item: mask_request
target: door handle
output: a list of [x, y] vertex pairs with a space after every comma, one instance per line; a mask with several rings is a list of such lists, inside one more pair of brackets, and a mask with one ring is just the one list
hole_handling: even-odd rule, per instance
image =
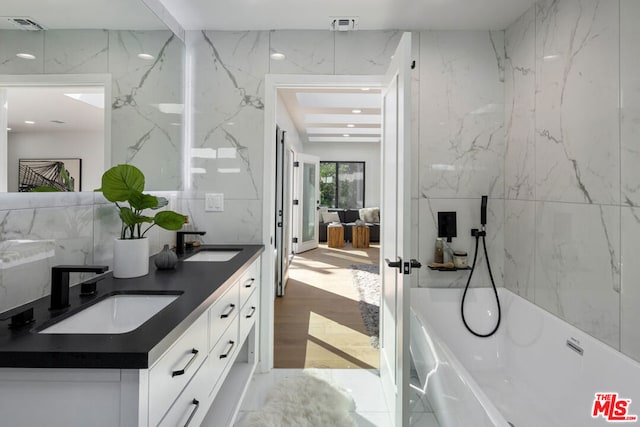
[[387, 258], [385, 258], [385, 261], [388, 266], [392, 268], [396, 268], [400, 270], [402, 269], [402, 259], [399, 257], [397, 257], [397, 261], [392, 261]]
[[410, 259], [410, 265], [412, 269], [415, 268], [421, 268], [422, 266], [422, 264], [418, 261], [415, 259]]

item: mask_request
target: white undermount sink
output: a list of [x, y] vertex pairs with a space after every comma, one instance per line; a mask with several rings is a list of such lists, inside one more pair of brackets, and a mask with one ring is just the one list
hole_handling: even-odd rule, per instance
[[193, 262], [223, 262], [231, 260], [234, 257], [241, 251], [237, 250], [201, 250], [201, 251], [185, 259], [184, 261]]
[[39, 332], [41, 334], [119, 334], [129, 332], [137, 328], [176, 299], [180, 295], [150, 294], [117, 294], [106, 298], [51, 326]]

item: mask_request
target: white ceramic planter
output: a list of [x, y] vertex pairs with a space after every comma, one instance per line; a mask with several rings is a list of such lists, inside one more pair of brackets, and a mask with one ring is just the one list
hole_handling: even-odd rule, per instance
[[140, 239], [114, 239], [113, 277], [118, 278], [130, 278], [143, 276], [149, 273], [149, 242], [147, 237]]

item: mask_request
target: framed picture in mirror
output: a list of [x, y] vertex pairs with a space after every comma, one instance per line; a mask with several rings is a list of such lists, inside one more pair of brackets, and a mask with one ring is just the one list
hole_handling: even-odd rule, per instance
[[81, 182], [82, 162], [81, 158], [70, 158], [68, 159], [19, 159], [19, 192], [44, 191], [78, 192], [82, 190]]

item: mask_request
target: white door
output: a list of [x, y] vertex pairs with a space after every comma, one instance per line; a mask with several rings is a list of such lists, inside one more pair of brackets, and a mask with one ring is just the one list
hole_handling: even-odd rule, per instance
[[293, 201], [294, 225], [293, 247], [295, 253], [301, 253], [318, 247], [318, 230], [319, 226], [318, 219], [319, 197], [319, 158], [314, 156], [298, 153], [296, 153], [294, 163], [294, 191], [295, 197]]
[[407, 275], [411, 273], [410, 253], [411, 243], [410, 193], [411, 171], [410, 151], [411, 83], [411, 33], [404, 33], [386, 74], [385, 85], [382, 92], [383, 129], [382, 176], [383, 187], [381, 209], [381, 255], [380, 360], [380, 374], [388, 407], [390, 411], [394, 426], [408, 425], [409, 349], [409, 307], [410, 281]]

